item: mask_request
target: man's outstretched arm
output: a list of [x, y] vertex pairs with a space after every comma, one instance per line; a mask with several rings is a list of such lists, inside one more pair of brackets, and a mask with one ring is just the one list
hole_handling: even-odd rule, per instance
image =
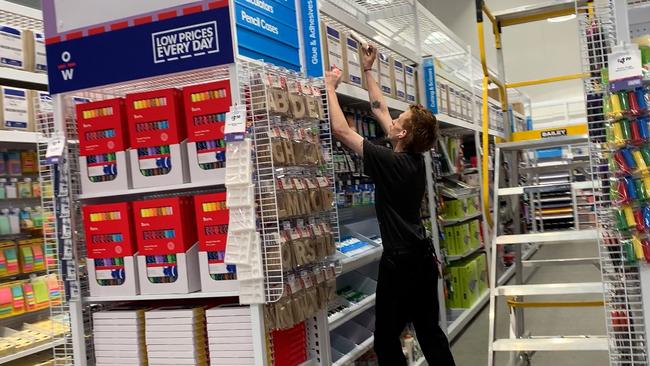
[[385, 134], [389, 134], [388, 133], [392, 120], [384, 97], [377, 82], [372, 75], [372, 68], [377, 56], [377, 48], [372, 45], [364, 44], [362, 47], [362, 63], [366, 80], [371, 108], [372, 113], [373, 113]]
[[332, 128], [332, 132], [335, 137], [354, 152], [361, 156], [363, 155], [363, 137], [350, 128], [343, 112], [340, 106], [336, 92], [341, 76], [340, 70], [335, 70], [330, 72], [326, 72], [325, 78], [327, 94], [328, 95], [330, 119]]

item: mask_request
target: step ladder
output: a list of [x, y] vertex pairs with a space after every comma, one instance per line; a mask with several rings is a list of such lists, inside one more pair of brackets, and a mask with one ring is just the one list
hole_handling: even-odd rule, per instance
[[[597, 229], [580, 230], [574, 229], [543, 232], [544, 226], [531, 225], [532, 232], [522, 233], [522, 225], [515, 224], [514, 234], [498, 235], [500, 222], [499, 210], [495, 209], [492, 245], [489, 251], [491, 265], [490, 270], [489, 344], [488, 366], [494, 366], [497, 352], [509, 352], [509, 365], [530, 364], [532, 355], [536, 352], [549, 351], [608, 351], [608, 338], [604, 335], [582, 336], [535, 336], [535, 329], [525, 329], [524, 318], [524, 308], [555, 308], [603, 306], [603, 302], [599, 295], [594, 301], [563, 300], [563, 296], [592, 294], [603, 295], [603, 282], [570, 283], [526, 284], [523, 278], [523, 267], [566, 266], [590, 264], [598, 265], [599, 258], [592, 257], [522, 260], [522, 247], [527, 244], [546, 245], [575, 245], [579, 243], [592, 243], [596, 247], [598, 240], [598, 233]], [[522, 141], [497, 144], [495, 152], [495, 167], [509, 166], [509, 181], [519, 184], [519, 156], [526, 151], [544, 148], [558, 147], [586, 143], [587, 136], [566, 136], [537, 140]], [[583, 189], [598, 189], [593, 181], [509, 187], [501, 187], [500, 182], [505, 181], [500, 175], [500, 169], [495, 169], [494, 207], [498, 209], [500, 199], [510, 200], [508, 211], [516, 221], [520, 216], [520, 201], [525, 195], [531, 199], [538, 194], [578, 188]], [[515, 269], [514, 284], [499, 284], [497, 280], [498, 256], [499, 248], [506, 245], [513, 246], [515, 254]], [[505, 298], [510, 311], [509, 322], [509, 338], [496, 340], [497, 310], [497, 301], [501, 298]], [[552, 296], [554, 301], [536, 301], [536, 296]]]

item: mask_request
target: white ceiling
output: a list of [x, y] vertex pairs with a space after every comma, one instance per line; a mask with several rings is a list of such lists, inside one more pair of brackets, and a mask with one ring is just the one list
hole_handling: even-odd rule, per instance
[[[558, 23], [551, 23], [544, 21], [504, 28], [503, 33], [503, 44], [507, 81], [514, 82], [577, 73], [581, 71], [577, 20]], [[424, 5], [462, 39], [470, 45], [474, 53], [478, 56], [478, 41], [475, 10], [475, 0], [419, 0]], [[535, 102], [582, 97], [583, 93], [581, 81], [576, 80], [533, 87], [520, 88]], [[545, 0], [486, 0], [488, 7], [493, 11], [501, 10], [543, 2]], [[489, 64], [496, 70], [496, 55], [490, 22], [486, 19], [485, 27], [487, 56]]]

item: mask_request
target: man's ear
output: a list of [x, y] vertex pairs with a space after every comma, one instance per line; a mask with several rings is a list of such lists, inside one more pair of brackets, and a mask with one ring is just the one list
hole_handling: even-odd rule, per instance
[[406, 137], [408, 133], [409, 132], [405, 129], [403, 129], [397, 134], [398, 138], [402, 139]]

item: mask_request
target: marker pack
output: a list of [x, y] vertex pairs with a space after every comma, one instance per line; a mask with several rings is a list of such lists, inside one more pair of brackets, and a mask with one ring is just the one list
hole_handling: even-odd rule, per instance
[[183, 93], [188, 141], [187, 147], [188, 151], [188, 163], [192, 182], [223, 180], [225, 176], [225, 146], [224, 133], [226, 114], [230, 109], [232, 103], [230, 81], [225, 80], [203, 84], [185, 87]]
[[161, 186], [187, 183], [189, 175], [187, 171], [185, 144], [186, 131], [183, 125], [181, 91], [174, 88], [169, 88], [148, 92], [129, 94], [126, 98], [126, 109], [132, 150], [130, 151], [131, 169], [134, 188]]
[[199, 270], [197, 263], [198, 259], [198, 250], [195, 220], [194, 203], [192, 197], [185, 196], [133, 202], [133, 206], [135, 221], [135, 230], [137, 239], [139, 276], [141, 293], [146, 294], [173, 293], [189, 293], [200, 289]]
[[91, 205], [84, 205], [82, 209], [88, 260], [87, 262], [90, 287], [90, 292], [94, 296], [138, 295], [139, 291], [138, 281], [136, 277], [137, 265], [135, 258], [137, 248], [134, 235], [131, 204], [127, 202], [119, 203]]
[[196, 213], [196, 222], [199, 241], [199, 260], [201, 276], [201, 287], [204, 292], [236, 291], [239, 289], [235, 265], [227, 265], [224, 260], [226, 248], [229, 219], [229, 211], [226, 205], [226, 192], [214, 193], [194, 196], [194, 205]]
[[123, 98], [116, 98], [102, 101], [85, 103], [76, 105], [77, 121], [77, 129], [80, 147], [80, 167], [82, 190], [85, 193], [99, 192], [109, 190], [124, 190], [131, 188], [131, 181], [129, 175], [129, 163], [126, 156], [129, 145], [128, 134], [128, 129], [126, 125], [125, 107]]

